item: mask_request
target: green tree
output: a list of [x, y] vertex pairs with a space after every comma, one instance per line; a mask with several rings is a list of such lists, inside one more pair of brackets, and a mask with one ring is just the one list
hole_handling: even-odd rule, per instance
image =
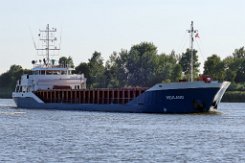
[[229, 69], [228, 68], [225, 72], [225, 78], [224, 79], [228, 81], [234, 82], [236, 77], [236, 72]]
[[234, 58], [236, 58], [245, 59], [245, 51], [244, 46], [238, 49], [235, 49], [233, 53]]
[[22, 74], [23, 76], [24, 71], [20, 65], [13, 65], [9, 68], [11, 69], [7, 72], [10, 74], [11, 78], [11, 80], [9, 82], [10, 85], [8, 85], [12, 88], [14, 88], [16, 84], [16, 81], [20, 79], [21, 77]]
[[222, 62], [221, 58], [215, 54], [211, 55], [213, 56], [208, 57], [204, 64], [204, 74], [207, 75], [211, 76], [214, 80], [218, 80], [223, 81], [225, 77], [225, 66], [224, 62]]
[[127, 59], [126, 67], [128, 72], [128, 84], [132, 86], [149, 86], [151, 78], [154, 76], [154, 69], [156, 64], [157, 50], [156, 46], [152, 43], [142, 42], [142, 43], [132, 46], [129, 52]]
[[234, 58], [233, 65], [231, 66], [236, 67], [236, 75], [235, 80], [237, 83], [241, 83], [245, 82], [245, 76], [244, 72], [245, 66], [245, 51], [244, 46], [242, 47], [234, 50], [233, 55]]
[[238, 68], [237, 74], [235, 80], [236, 82], [241, 83], [245, 83], [245, 59], [243, 59], [243, 60]]
[[108, 58], [110, 59], [106, 62], [105, 69], [105, 74], [106, 86], [110, 88], [113, 87], [119, 87], [120, 83], [119, 78], [118, 80], [118, 76], [119, 64], [118, 66], [117, 61], [119, 57], [117, 53], [116, 52], [112, 52], [114, 53]]
[[18, 81], [21, 77], [21, 75], [26, 74], [30, 74], [31, 72], [30, 70], [24, 69], [19, 65], [12, 65], [8, 71], [4, 73], [0, 76], [0, 87], [4, 87], [11, 90], [15, 90], [14, 89], [16, 85], [17, 79]]
[[5, 87], [11, 87], [9, 85], [10, 81], [12, 84], [11, 79], [11, 74], [7, 72], [6, 72], [2, 74], [1, 73], [0, 80], [0, 87], [4, 88]]
[[87, 63], [83, 62], [82, 62], [76, 67], [75, 68], [75, 73], [78, 74], [84, 74], [85, 78], [87, 78], [87, 84], [90, 80], [89, 71], [89, 67]]
[[[182, 53], [182, 55], [180, 59], [179, 63], [181, 66], [183, 71], [188, 79], [190, 78], [190, 72], [191, 56], [191, 50], [189, 49], [187, 49], [185, 53]], [[200, 63], [198, 61], [197, 51], [195, 50], [193, 50], [193, 72], [194, 78], [197, 78], [198, 76]]]
[[74, 68], [74, 65], [72, 57], [69, 56], [68, 58], [64, 56], [62, 57], [60, 57], [58, 63], [59, 61], [59, 64], [64, 66], [65, 67], [70, 66], [68, 67]]
[[105, 78], [104, 74], [105, 70], [103, 63], [103, 60], [100, 53], [96, 51], [92, 54], [92, 56], [89, 60], [88, 65], [89, 71], [89, 75], [90, 79], [87, 84], [89, 85], [87, 86], [94, 88], [105, 87]]
[[118, 87], [123, 87], [128, 85], [128, 72], [127, 68], [128, 58], [128, 51], [122, 49], [119, 53], [119, 54], [114, 57], [112, 57], [111, 61], [111, 65], [113, 65], [112, 69], [113, 69], [114, 73], [114, 77], [116, 81], [117, 79], [119, 83]]
[[153, 86], [153, 84], [165, 81], [165, 82], [168, 81], [172, 80], [173, 72], [173, 70], [176, 65], [177, 60], [176, 59], [174, 55], [172, 55], [172, 53], [169, 55], [167, 55], [163, 53], [164, 54], [157, 55], [157, 60], [154, 71], [154, 79], [151, 83]]
[[176, 64], [173, 68], [173, 70], [171, 74], [171, 81], [176, 82], [177, 82], [181, 79], [182, 75], [182, 68], [180, 64]]
[[244, 66], [245, 58], [244, 56], [245, 52], [244, 47], [243, 47], [239, 49], [235, 49], [233, 53], [233, 57], [231, 56], [228, 57], [224, 59], [225, 71], [225, 79], [231, 81], [235, 81], [237, 83], [243, 83], [245, 82], [244, 78]]

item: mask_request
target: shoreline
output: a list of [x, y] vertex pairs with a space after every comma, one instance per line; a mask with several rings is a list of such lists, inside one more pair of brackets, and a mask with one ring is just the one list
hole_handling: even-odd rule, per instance
[[241, 102], [241, 103], [245, 102], [245, 91], [226, 91], [221, 101], [224, 102]]

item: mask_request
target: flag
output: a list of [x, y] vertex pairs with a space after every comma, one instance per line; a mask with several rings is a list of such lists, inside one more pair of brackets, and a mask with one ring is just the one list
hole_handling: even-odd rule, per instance
[[200, 38], [199, 35], [199, 33], [196, 33], [195, 36], [195, 38]]

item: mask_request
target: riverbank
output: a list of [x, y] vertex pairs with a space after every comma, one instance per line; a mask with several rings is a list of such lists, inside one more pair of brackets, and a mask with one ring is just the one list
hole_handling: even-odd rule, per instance
[[0, 98], [6, 99], [11, 98], [12, 98], [12, 90], [0, 88]]
[[222, 99], [222, 102], [245, 102], [245, 91], [227, 91], [224, 95]]

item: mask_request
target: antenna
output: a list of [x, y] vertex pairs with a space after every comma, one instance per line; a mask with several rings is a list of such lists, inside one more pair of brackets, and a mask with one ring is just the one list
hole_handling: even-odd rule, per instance
[[61, 29], [60, 32], [61, 30], [60, 34], [60, 38], [59, 47], [61, 47], [62, 41], [62, 34], [63, 30], [61, 25]]
[[195, 32], [196, 34], [197, 32], [197, 30], [194, 30], [194, 24], [192, 20], [191, 23], [190, 30], [188, 30], [188, 33], [190, 33], [190, 49], [191, 55], [190, 70], [190, 81], [193, 82], [193, 49], [194, 37], [193, 37]]
[[44, 43], [43, 44], [42, 48], [36, 48], [36, 50], [46, 51], [46, 57], [45, 61], [47, 66], [50, 66], [50, 52], [51, 50], [54, 51], [60, 50], [60, 48], [57, 48], [54, 43], [56, 43], [54, 42], [58, 40], [57, 39], [54, 35], [55, 31], [56, 32], [58, 31], [54, 28], [50, 29], [49, 25], [48, 23], [45, 30], [39, 30], [40, 34], [37, 36], [39, 36], [39, 40]]
[[32, 41], [35, 49], [37, 49], [37, 47], [34, 39], [33, 36], [30, 26], [29, 27], [29, 32], [31, 36]]

